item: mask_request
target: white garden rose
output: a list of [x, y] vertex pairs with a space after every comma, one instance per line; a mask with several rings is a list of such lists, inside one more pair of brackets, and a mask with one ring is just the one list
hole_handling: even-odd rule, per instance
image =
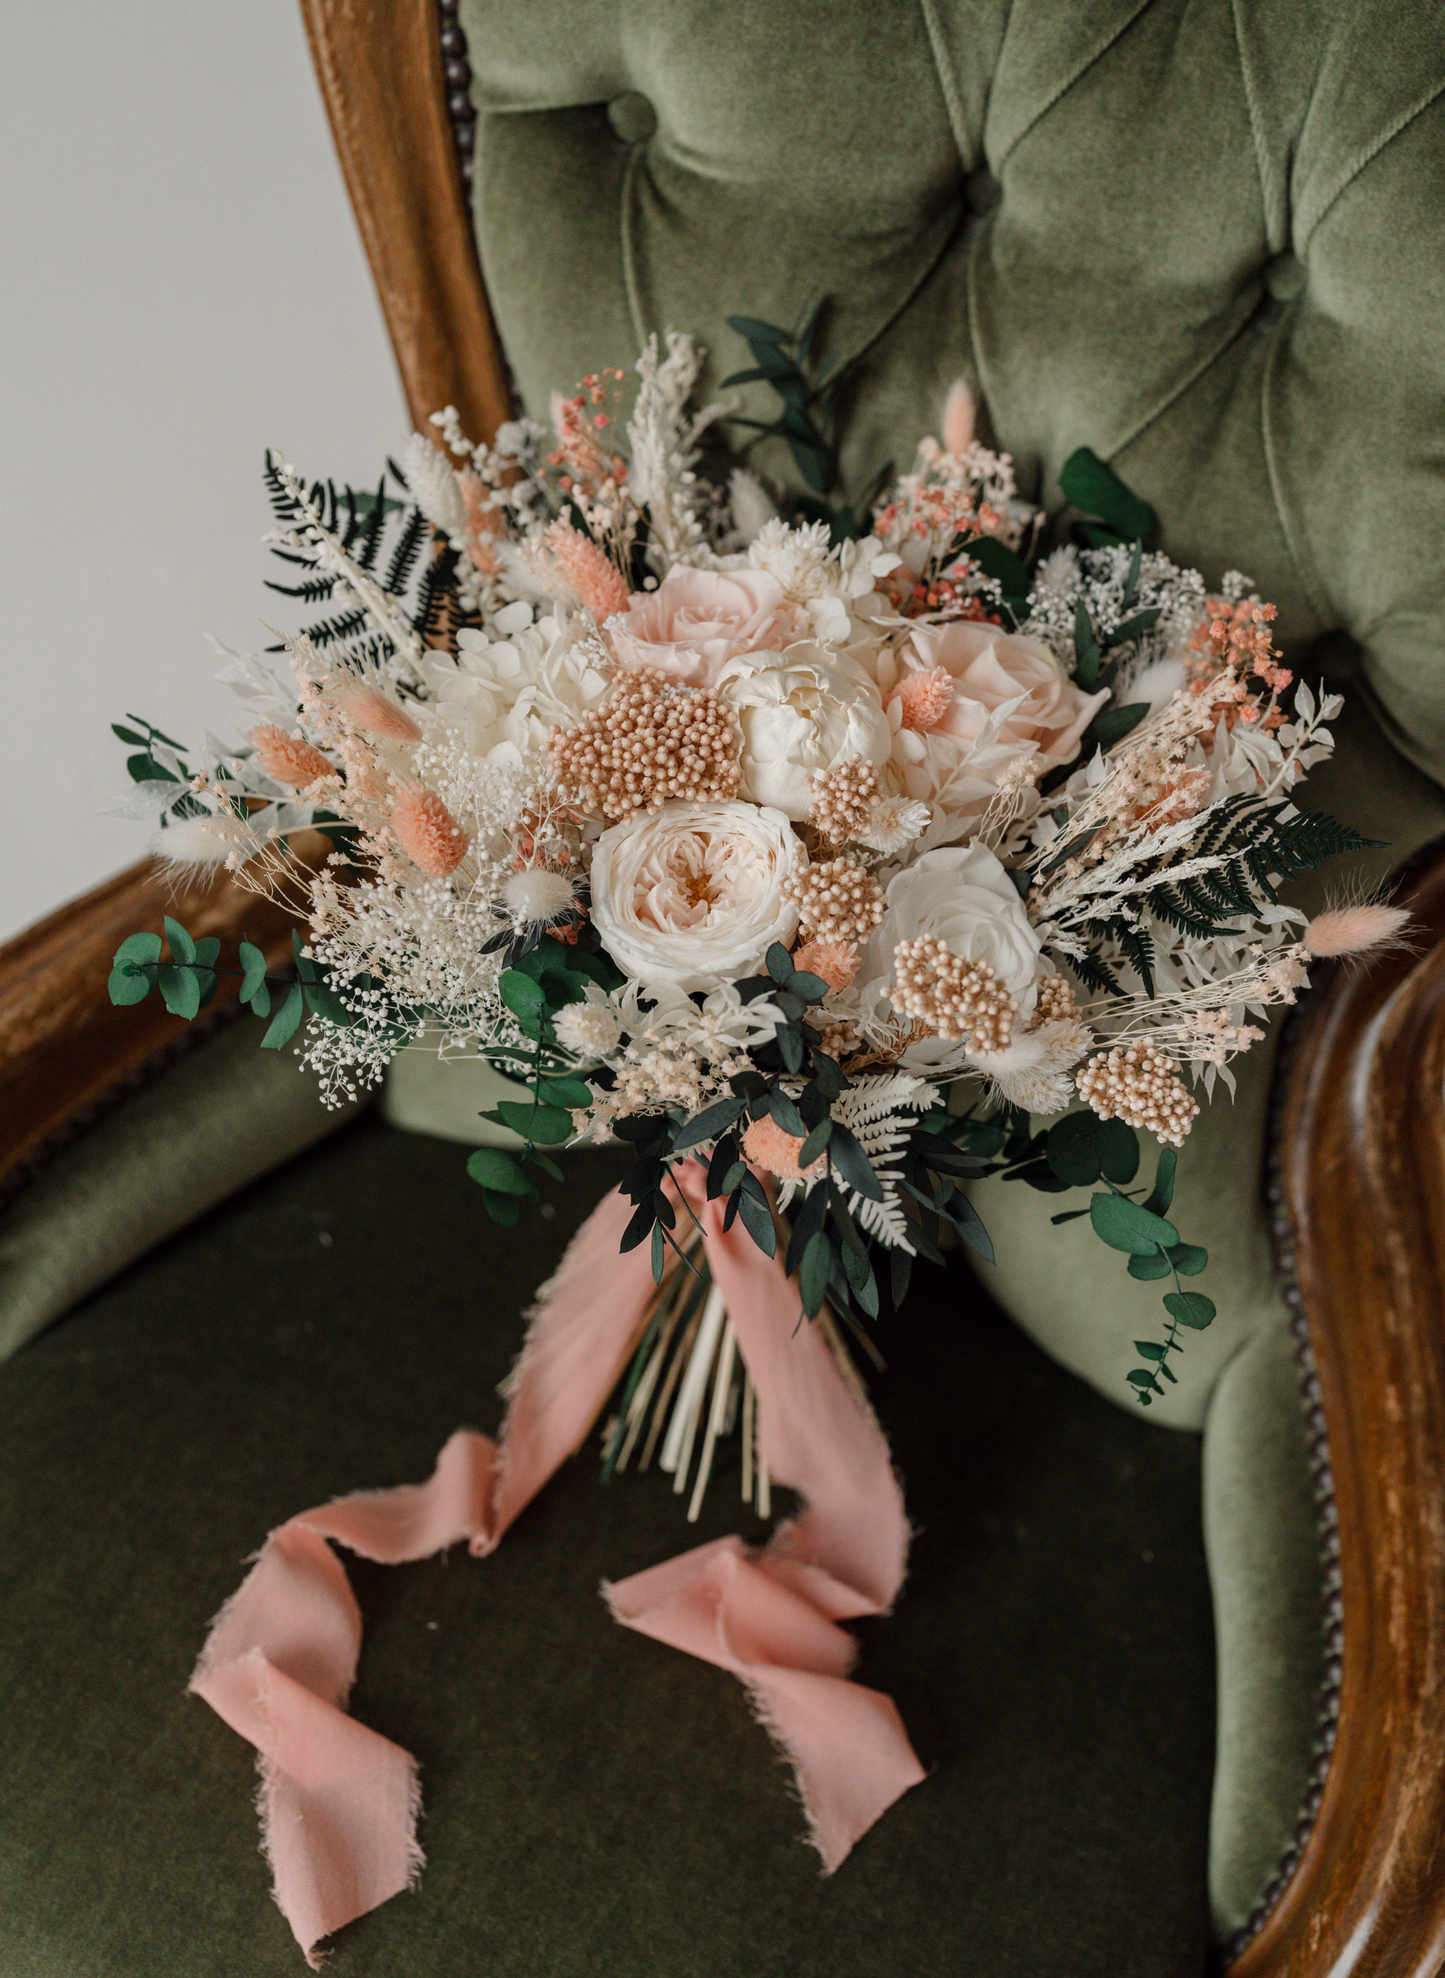
[[553, 727], [570, 727], [606, 693], [610, 681], [597, 668], [598, 648], [584, 620], [545, 615], [533, 626], [527, 604], [509, 605], [497, 621], [507, 635], [499, 640], [471, 627], [459, 632], [456, 658], [440, 652], [427, 653], [426, 675], [431, 697], [426, 713], [432, 720], [463, 729], [468, 753], [483, 759], [520, 765], [522, 758], [545, 750]]
[[718, 983], [757, 972], [772, 941], [789, 942], [797, 928], [797, 909], [783, 897], [783, 881], [807, 864], [807, 853], [782, 812], [739, 801], [675, 802], [607, 829], [596, 842], [591, 872], [592, 920], [606, 950], [629, 977], [644, 985], [671, 985], [684, 991], [710, 990]]
[[940, 938], [954, 955], [991, 967], [1018, 1006], [1020, 1022], [1032, 1016], [1042, 943], [1005, 868], [991, 850], [976, 843], [965, 848], [947, 847], [928, 852], [891, 880], [887, 888], [885, 918], [868, 943], [860, 960], [859, 977], [884, 986], [892, 980], [894, 955], [899, 942], [922, 937]]
[[655, 667], [688, 687], [712, 687], [725, 663], [738, 654], [776, 650], [808, 632], [808, 619], [785, 598], [782, 587], [767, 572], [748, 568], [720, 571], [679, 566], [669, 571], [655, 591], [633, 595], [627, 611], [608, 620], [608, 634], [619, 659], [628, 664]]
[[859, 755], [881, 769], [889, 759], [893, 737], [877, 686], [862, 667], [844, 656], [810, 643], [791, 647], [786, 653], [752, 655], [731, 660], [718, 677], [717, 692], [737, 715], [742, 734], [740, 792], [758, 803], [773, 806], [795, 820], [806, 819], [812, 801], [808, 778]]

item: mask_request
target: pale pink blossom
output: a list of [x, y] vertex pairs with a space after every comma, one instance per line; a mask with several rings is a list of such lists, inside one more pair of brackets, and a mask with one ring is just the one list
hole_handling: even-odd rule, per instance
[[936, 804], [950, 815], [968, 816], [985, 808], [1004, 771], [1023, 753], [1033, 757], [1039, 776], [1073, 759], [1088, 721], [1108, 701], [1108, 693], [1085, 694], [1075, 686], [1043, 643], [981, 623], [956, 619], [940, 627], [918, 627], [899, 656], [896, 678], [883, 689], [893, 735], [892, 763], [897, 778], [907, 796]]
[[781, 650], [810, 632], [809, 619], [788, 601], [778, 581], [765, 571], [747, 568], [730, 571], [708, 571], [678, 566], [668, 573], [655, 592], [634, 594], [608, 628], [616, 654], [626, 664], [656, 667], [688, 687], [713, 687], [727, 662], [740, 655]]

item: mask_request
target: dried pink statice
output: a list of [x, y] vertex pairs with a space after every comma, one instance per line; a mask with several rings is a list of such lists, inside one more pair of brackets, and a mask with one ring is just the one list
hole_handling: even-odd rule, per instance
[[457, 822], [439, 795], [425, 786], [403, 790], [392, 808], [391, 825], [398, 841], [412, 862], [429, 877], [445, 878], [460, 865], [470, 846], [470, 835]]
[[743, 1151], [748, 1160], [768, 1173], [787, 1181], [798, 1181], [810, 1178], [821, 1171], [827, 1156], [821, 1156], [806, 1169], [798, 1167], [797, 1157], [803, 1145], [803, 1139], [783, 1129], [771, 1117], [765, 1116], [749, 1124], [742, 1138]]
[[733, 800], [738, 793], [740, 736], [734, 712], [711, 690], [680, 687], [655, 669], [629, 669], [608, 698], [570, 729], [553, 731], [549, 761], [559, 790], [581, 810], [619, 821], [639, 810], [656, 810], [669, 800], [704, 802]]
[[1008, 1048], [1018, 1007], [991, 966], [956, 955], [937, 936], [922, 936], [898, 942], [894, 959], [894, 980], [888, 996], [896, 1011], [924, 1024], [937, 1037], [968, 1042], [979, 1053], [998, 1053]]
[[1076, 1089], [1100, 1119], [1118, 1117], [1131, 1127], [1150, 1130], [1162, 1144], [1182, 1145], [1200, 1108], [1184, 1086], [1171, 1061], [1146, 1040], [1141, 1039], [1093, 1057], [1076, 1073]]
[[854, 941], [835, 938], [816, 938], [805, 942], [794, 950], [792, 957], [795, 968], [818, 977], [835, 993], [845, 990], [857, 974], [858, 950]]
[[948, 712], [954, 697], [954, 679], [945, 668], [936, 667], [904, 675], [899, 683], [893, 698], [898, 704], [900, 712], [900, 726], [905, 730], [924, 732], [934, 729]]

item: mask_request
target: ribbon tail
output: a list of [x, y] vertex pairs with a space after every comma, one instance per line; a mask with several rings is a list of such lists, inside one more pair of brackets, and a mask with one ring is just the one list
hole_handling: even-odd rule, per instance
[[737, 1229], [725, 1233], [717, 1204], [702, 1200], [695, 1172], [681, 1178], [703, 1228], [709, 1266], [723, 1296], [757, 1397], [759, 1450], [775, 1479], [803, 1495], [806, 1509], [755, 1554], [737, 1536], [703, 1546], [602, 1590], [614, 1617], [624, 1625], [728, 1669], [745, 1684], [758, 1716], [793, 1765], [814, 1842], [829, 1874], [886, 1808], [925, 1776], [892, 1700], [848, 1679], [857, 1645], [838, 1620], [889, 1611], [904, 1576], [909, 1534], [902, 1496], [882, 1430], [866, 1405], [851, 1391], [815, 1326], [799, 1322], [799, 1298], [777, 1259], [766, 1257]]
[[275, 1898], [314, 1969], [320, 1940], [415, 1883], [423, 1858], [415, 1837], [420, 1795], [411, 1755], [352, 1719], [345, 1712], [361, 1646], [361, 1617], [332, 1541], [383, 1564], [422, 1559], [465, 1539], [477, 1554], [492, 1551], [511, 1522], [585, 1436], [612, 1387], [654, 1287], [645, 1253], [617, 1254], [632, 1207], [614, 1190], [579, 1230], [533, 1314], [509, 1388], [509, 1403], [499, 1443], [466, 1429], [449, 1438], [427, 1483], [351, 1494], [302, 1514], [272, 1533], [244, 1583], [215, 1619], [189, 1687], [258, 1749], [264, 1850], [273, 1871]]

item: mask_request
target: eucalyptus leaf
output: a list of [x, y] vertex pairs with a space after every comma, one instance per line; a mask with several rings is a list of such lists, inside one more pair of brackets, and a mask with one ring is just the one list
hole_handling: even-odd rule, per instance
[[193, 962], [197, 955], [196, 944], [187, 930], [168, 914], [164, 919], [165, 934], [174, 960], [179, 963]]
[[201, 989], [197, 973], [193, 968], [172, 965], [161, 965], [158, 971], [157, 981], [166, 1007], [170, 1013], [188, 1020], [194, 1018], [199, 1010]]
[[526, 1197], [536, 1197], [536, 1186], [525, 1173], [515, 1156], [505, 1149], [485, 1146], [473, 1151], [465, 1165], [469, 1176], [484, 1188], [502, 1194]]
[[1180, 1323], [1193, 1329], [1205, 1329], [1211, 1324], [1216, 1314], [1216, 1308], [1213, 1302], [1203, 1294], [1192, 1292], [1173, 1292], [1165, 1295], [1163, 1302], [1171, 1315]]
[[1099, 1193], [1091, 1197], [1090, 1214], [1094, 1229], [1101, 1239], [1112, 1248], [1137, 1255], [1149, 1255], [1160, 1249], [1168, 1249], [1179, 1242], [1178, 1232], [1173, 1225], [1122, 1196]]
[[153, 967], [130, 961], [118, 962], [111, 970], [108, 980], [108, 992], [111, 1003], [117, 1006], [128, 1006], [141, 1002], [155, 985], [155, 973]]
[[295, 983], [288, 987], [279, 1008], [262, 1040], [262, 1048], [281, 1049], [294, 1035], [302, 1019], [304, 1008], [304, 994], [301, 984]]

